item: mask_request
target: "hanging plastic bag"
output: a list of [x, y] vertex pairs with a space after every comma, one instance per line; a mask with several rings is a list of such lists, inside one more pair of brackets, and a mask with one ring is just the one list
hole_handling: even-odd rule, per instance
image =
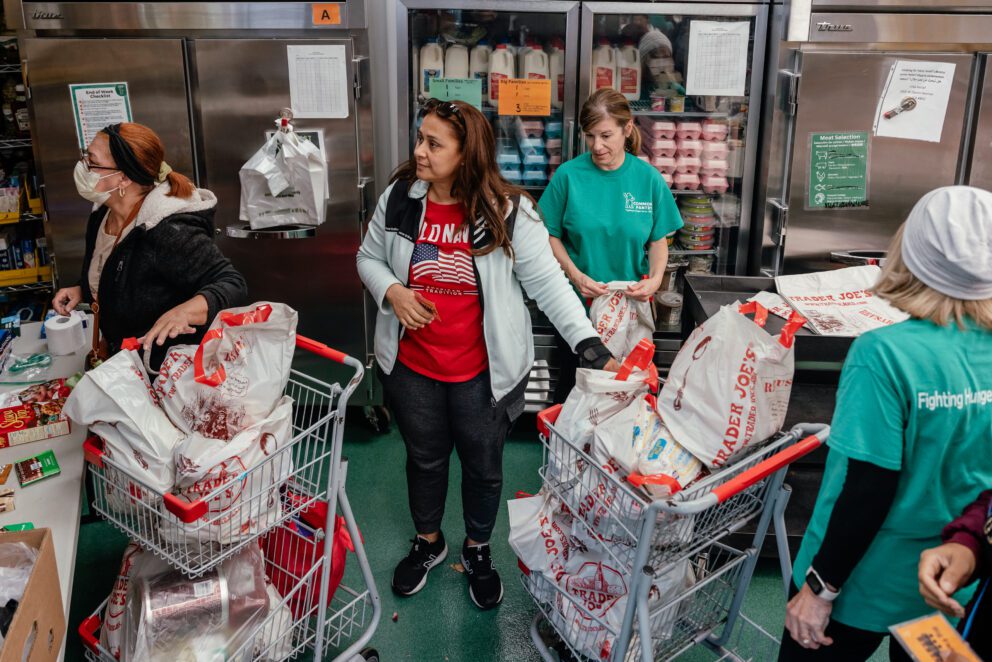
[[196, 433], [189, 435], [175, 450], [176, 479], [174, 493], [182, 500], [190, 503], [200, 499], [208, 499], [206, 512], [201, 519], [188, 524], [179, 523], [173, 516], [162, 517], [160, 534], [170, 540], [180, 536], [193, 542], [229, 545], [251, 537], [270, 528], [281, 516], [279, 488], [292, 476], [293, 465], [290, 445], [293, 401], [285, 395], [270, 417], [238, 433], [229, 441], [208, 438]]
[[199, 345], [175, 345], [167, 352], [154, 386], [165, 412], [175, 425], [187, 433], [196, 433], [211, 439], [229, 440], [243, 430], [268, 418], [286, 388], [295, 347], [297, 312], [281, 303], [256, 303], [251, 306], [220, 311]]
[[[111, 508], [133, 513], [136, 502], [155, 507], [160, 499], [157, 495], [169, 491], [173, 486], [175, 475], [173, 452], [185, 435], [169, 419], [160, 407], [135, 349], [123, 349], [83, 376], [66, 401], [63, 411], [76, 424], [87, 427], [104, 441], [104, 455], [125, 471], [107, 465], [104, 470], [107, 505]], [[155, 508], [140, 508], [140, 514], [151, 514]]]
[[609, 292], [594, 299], [590, 307], [589, 314], [595, 328], [615, 359], [619, 361], [630, 354], [642, 339], [652, 340], [655, 328], [650, 301], [639, 301], [627, 295], [627, 288], [637, 281], [613, 281], [606, 284]]
[[[780, 430], [786, 417], [794, 371], [793, 335], [806, 321], [797, 313], [791, 317], [778, 337], [773, 337], [763, 329], [768, 313], [762, 305], [751, 303], [725, 306], [692, 332], [674, 361], [660, 395], [659, 406], [664, 421], [677, 442], [710, 468], [722, 467], [747, 448], [767, 440]], [[753, 322], [744, 315], [754, 313]]]
[[286, 123], [243, 165], [239, 173], [241, 188], [240, 220], [248, 221], [253, 230], [290, 225], [317, 226], [324, 222], [327, 193], [327, 171], [320, 150], [312, 142], [300, 138], [292, 129], [292, 125]]

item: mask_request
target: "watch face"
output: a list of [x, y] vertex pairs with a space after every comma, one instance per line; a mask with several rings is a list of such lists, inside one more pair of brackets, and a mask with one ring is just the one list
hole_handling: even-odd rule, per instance
[[811, 572], [806, 577], [806, 583], [808, 584], [815, 595], [819, 596], [822, 591], [823, 591], [824, 587], [817, 575]]

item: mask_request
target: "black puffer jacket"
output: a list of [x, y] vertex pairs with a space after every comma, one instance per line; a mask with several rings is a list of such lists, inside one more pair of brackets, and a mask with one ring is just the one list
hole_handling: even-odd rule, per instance
[[[213, 220], [216, 197], [207, 190], [199, 189], [188, 199], [168, 197], [169, 185], [165, 183], [157, 186], [148, 194], [135, 220], [133, 229], [125, 235], [107, 259], [99, 281], [100, 329], [114, 353], [124, 338], [143, 336], [165, 312], [200, 293], [208, 302], [207, 324], [197, 328], [197, 334], [181, 336], [154, 350], [149, 364], [156, 369], [171, 344], [197, 344], [219, 310], [248, 304], [247, 286], [243, 277], [215, 245]], [[81, 284], [84, 302], [92, 302], [88, 274], [100, 226], [107, 212], [107, 207], [100, 207], [89, 217]]]

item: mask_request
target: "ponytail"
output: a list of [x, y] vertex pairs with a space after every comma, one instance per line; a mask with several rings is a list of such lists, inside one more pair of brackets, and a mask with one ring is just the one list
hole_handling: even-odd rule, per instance
[[191, 197], [195, 190], [195, 186], [189, 178], [172, 170], [167, 176], [166, 181], [169, 183], [170, 189], [168, 196], [184, 199]]
[[626, 138], [625, 145], [626, 151], [636, 156], [641, 153], [642, 137], [639, 127], [636, 122], [633, 122], [631, 134]]

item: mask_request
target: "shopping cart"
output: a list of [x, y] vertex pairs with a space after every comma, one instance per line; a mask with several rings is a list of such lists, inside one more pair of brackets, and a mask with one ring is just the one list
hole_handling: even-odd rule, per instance
[[[346, 492], [347, 460], [342, 458], [343, 434], [347, 402], [363, 378], [364, 368], [359, 360], [303, 336], [297, 336], [296, 347], [344, 365], [355, 371], [346, 385], [330, 384], [293, 369], [284, 394], [294, 398], [292, 438], [256, 466], [230, 475], [198, 499], [190, 501], [156, 490], [110, 457], [96, 437], [87, 438], [83, 449], [94, 484], [93, 505], [95, 511], [147, 550], [192, 578], [204, 576], [248, 546], [264, 543], [266, 576], [278, 574], [290, 588], [281, 594], [281, 603], [236, 636], [236, 649], [228, 651], [225, 660], [259, 662], [289, 659], [309, 648], [320, 661], [329, 647], [341, 651], [335, 660], [378, 660], [376, 651], [365, 648], [381, 618], [381, 603], [358, 527]], [[362, 587], [355, 589], [341, 583], [331, 598], [330, 591], [334, 522], [342, 517], [358, 560]], [[115, 657], [100, 645], [99, 632], [106, 602], [78, 627], [89, 661], [115, 662]], [[308, 527], [298, 516], [327, 503], [327, 516], [323, 527]]]
[[[544, 447], [543, 490], [558, 498], [588, 539], [594, 542], [615, 577], [595, 579], [605, 588], [609, 581], [626, 588], [622, 619], [606, 619], [589, 592], [556, 582], [542, 573], [525, 570], [521, 580], [540, 610], [531, 627], [532, 639], [545, 660], [554, 661], [543, 625], [549, 624], [560, 644], [577, 660], [671, 660], [702, 643], [722, 659], [770, 659], [762, 652], [747, 654], [732, 647], [745, 639], [758, 643], [748, 649], [777, 648], [777, 641], [739, 613], [769, 526], [774, 523], [783, 568], [789, 557], [785, 539], [784, 511], [791, 491], [784, 483], [787, 465], [817, 448], [829, 436], [829, 425], [800, 425], [760, 446], [733, 464], [714, 472], [666, 500], [651, 500], [618, 476], [618, 467], [594, 460], [588, 448], [581, 448], [558, 432], [554, 424], [561, 409], [560, 404], [541, 413], [537, 421]], [[756, 519], [757, 525], [748, 547], [741, 549], [725, 539]], [[676, 586], [667, 592], [652, 591], [653, 585]]]

